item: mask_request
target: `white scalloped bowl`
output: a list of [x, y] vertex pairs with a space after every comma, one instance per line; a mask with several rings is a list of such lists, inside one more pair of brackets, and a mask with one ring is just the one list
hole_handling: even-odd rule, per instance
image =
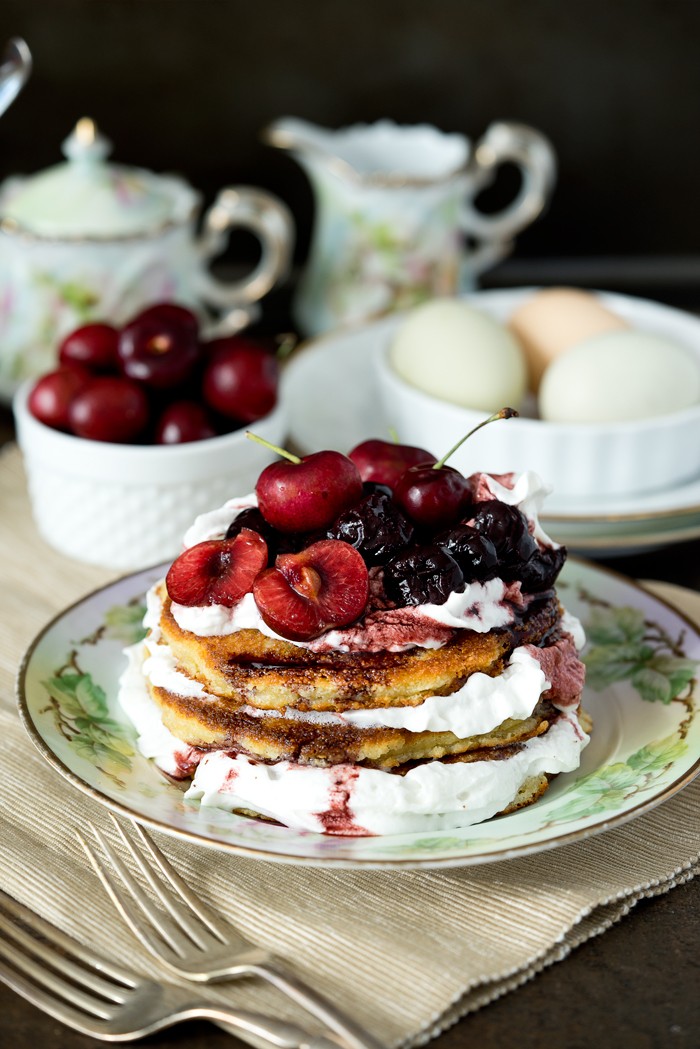
[[[183, 534], [198, 514], [220, 507], [225, 500], [252, 492], [261, 469], [276, 458], [275, 453], [245, 438], [245, 429], [211, 439], [170, 446], [113, 444], [80, 438], [54, 430], [35, 419], [26, 405], [34, 379], [22, 384], [13, 400], [18, 442], [23, 453], [33, 515], [40, 534], [53, 548], [78, 561], [126, 571], [144, 568], [178, 555]], [[287, 411], [279, 402], [273, 411], [250, 428], [275, 445], [282, 445], [287, 433]]]
[[[489, 425], [469, 439], [449, 461], [467, 475], [477, 469], [497, 473], [533, 469], [561, 496], [596, 496], [646, 493], [673, 487], [700, 476], [700, 404], [672, 414], [628, 422], [604, 424], [560, 424], [522, 417]], [[444, 455], [463, 435], [487, 417], [487, 413], [470, 410], [426, 394], [399, 377], [388, 360], [391, 340], [400, 320], [385, 335], [384, 351], [376, 356], [379, 382], [386, 415], [403, 442], [425, 448], [437, 456]], [[604, 305], [636, 328], [666, 337], [689, 349], [700, 360], [700, 319], [676, 309], [647, 300], [616, 294], [596, 293]], [[534, 288], [480, 292], [464, 298], [502, 323], [538, 289]]]

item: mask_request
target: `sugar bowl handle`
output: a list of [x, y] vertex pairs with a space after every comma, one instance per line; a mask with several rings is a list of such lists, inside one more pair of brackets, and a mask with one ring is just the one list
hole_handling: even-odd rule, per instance
[[[294, 223], [290, 212], [284, 203], [271, 194], [249, 186], [236, 186], [222, 189], [211, 208], [204, 215], [202, 232], [198, 244], [202, 265], [197, 276], [198, 291], [202, 299], [211, 306], [226, 309], [245, 306], [260, 299], [288, 274], [294, 239]], [[231, 230], [237, 227], [247, 228], [259, 238], [262, 250], [260, 261], [252, 272], [241, 280], [228, 282], [219, 280], [208, 271], [207, 264], [211, 259], [225, 250]]]
[[[503, 121], [492, 123], [476, 145], [468, 170], [471, 191], [463, 206], [461, 220], [464, 231], [483, 243], [468, 258], [473, 272], [480, 272], [510, 250], [509, 241], [520, 231], [536, 219], [548, 202], [556, 182], [557, 165], [556, 154], [550, 142], [542, 133], [526, 125]], [[500, 212], [488, 215], [475, 209], [473, 201], [478, 192], [493, 181], [498, 166], [505, 162], [513, 162], [520, 168], [522, 179], [520, 191], [513, 202]]]

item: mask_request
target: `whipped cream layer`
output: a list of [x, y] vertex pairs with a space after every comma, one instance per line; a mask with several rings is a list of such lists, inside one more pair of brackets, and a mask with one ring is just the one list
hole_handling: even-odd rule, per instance
[[120, 677], [118, 699], [122, 708], [137, 731], [137, 747], [144, 757], [152, 759], [162, 771], [177, 778], [190, 773], [202, 752], [175, 738], [162, 722], [160, 710], [150, 697], [142, 670], [145, 649], [142, 641], [123, 650], [128, 658], [128, 665]]
[[120, 680], [119, 702], [138, 732], [137, 747], [145, 757], [152, 758], [163, 771], [179, 779], [197, 769], [186, 797], [226, 810], [249, 809], [298, 829], [348, 835], [389, 834], [465, 827], [491, 817], [507, 806], [516, 796], [521, 785], [532, 775], [573, 771], [579, 766], [580, 752], [590, 739], [579, 726], [576, 714], [561, 714], [544, 735], [524, 743], [519, 751], [507, 759], [464, 763], [432, 761], [415, 767], [403, 776], [349, 764], [322, 768], [283, 762], [268, 766], [250, 758], [221, 751], [204, 752], [176, 739], [162, 723], [159, 709], [149, 695], [141, 669], [145, 646], [140, 642], [125, 650], [130, 660]]
[[[252, 593], [247, 594], [232, 608], [219, 605], [185, 606], [173, 602], [171, 608], [173, 617], [180, 628], [201, 637], [221, 636], [247, 629], [254, 629], [275, 640], [286, 642], [311, 651], [370, 652], [386, 651], [401, 652], [416, 647], [431, 649], [442, 647], [450, 638], [453, 629], [467, 629], [482, 633], [511, 624], [517, 611], [525, 609], [532, 598], [521, 593], [520, 584], [507, 584], [498, 577], [487, 582], [466, 584], [463, 590], [451, 593], [444, 604], [425, 604], [368, 614], [359, 624], [327, 631], [320, 637], [308, 642], [290, 642], [271, 629], [262, 618]], [[534, 536], [545, 546], [557, 546], [543, 531], [538, 521], [538, 513], [546, 496], [551, 491], [534, 472], [529, 471], [518, 476], [475, 474], [469, 479], [474, 500], [498, 499], [507, 504], [519, 506], [527, 518]], [[230, 500], [219, 509], [199, 516], [184, 536], [183, 550], [204, 541], [223, 537], [231, 523], [242, 510], [257, 506], [257, 497], [253, 494]]]
[[[385, 612], [377, 612], [367, 617], [366, 625], [330, 630], [310, 642], [290, 641], [278, 634], [266, 624], [260, 613], [252, 593], [247, 594], [231, 608], [219, 605], [187, 606], [171, 603], [171, 612], [179, 627], [198, 636], [222, 636], [246, 629], [254, 629], [273, 639], [289, 643], [311, 651], [404, 651], [414, 647], [432, 649], [442, 647], [451, 635], [446, 631], [461, 628], [483, 633], [512, 623], [515, 617], [514, 607], [524, 607], [519, 587], [496, 578], [483, 583], [468, 583], [462, 591], [451, 593], [445, 603], [439, 605], [428, 603]], [[396, 613], [400, 613], [400, 624], [392, 630], [392, 618], [397, 618]], [[509, 594], [515, 598], [517, 605], [509, 600]]]
[[[460, 739], [489, 732], [508, 719], [521, 720], [530, 716], [543, 693], [558, 686], [562, 665], [578, 664], [572, 642], [568, 661], [556, 648], [557, 659], [547, 658], [548, 648], [540, 650], [528, 645], [515, 648], [502, 674], [495, 678], [480, 672], [471, 675], [462, 688], [446, 696], [432, 696], [415, 706], [376, 708], [349, 710], [342, 713], [268, 709], [246, 705], [241, 709], [247, 715], [260, 718], [271, 717], [320, 724], [346, 725], [361, 728], [393, 727], [415, 732], [451, 732]], [[155, 587], [147, 593], [147, 611], [143, 624], [152, 631], [142, 643], [143, 674], [155, 686], [177, 695], [217, 702], [216, 697], [208, 693], [201, 684], [180, 670], [174, 655], [168, 645], [163, 643], [159, 624], [162, 604]], [[563, 703], [557, 694], [552, 697], [553, 704], [567, 710], [578, 705], [579, 689], [568, 688]], [[586, 641], [579, 620], [567, 613], [567, 623], [577, 635], [582, 647]]]
[[519, 751], [507, 759], [464, 763], [433, 761], [414, 767], [403, 776], [353, 765], [318, 768], [283, 762], [267, 766], [240, 755], [234, 756], [221, 751], [209, 753], [202, 759], [186, 797], [224, 810], [249, 809], [299, 830], [355, 836], [421, 832], [470, 826], [496, 815], [513, 801], [524, 782], [532, 776], [572, 771], [579, 766], [581, 749], [590, 741], [574, 715], [561, 715], [545, 734], [526, 742]]

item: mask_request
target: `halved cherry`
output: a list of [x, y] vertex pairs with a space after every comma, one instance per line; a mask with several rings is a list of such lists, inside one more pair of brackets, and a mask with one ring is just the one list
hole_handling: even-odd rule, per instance
[[166, 577], [166, 584], [169, 595], [175, 603], [188, 606], [217, 605], [232, 607], [247, 593], [252, 590], [256, 576], [267, 565], [267, 545], [261, 535], [248, 529], [244, 529], [233, 539], [211, 540], [200, 543], [186, 550], [175, 560]]
[[359, 617], [365, 609], [369, 598], [369, 581], [368, 570], [361, 555], [355, 548], [340, 540], [324, 540], [313, 544], [297, 554], [283, 554], [278, 556], [274, 567], [262, 572], [255, 581], [253, 590], [256, 602], [266, 624], [278, 634], [293, 641], [306, 641], [318, 636], [328, 628], [345, 626]]

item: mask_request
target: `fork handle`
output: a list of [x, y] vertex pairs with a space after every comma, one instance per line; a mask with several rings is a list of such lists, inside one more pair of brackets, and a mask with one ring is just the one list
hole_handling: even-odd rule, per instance
[[295, 1024], [270, 1018], [257, 1013], [237, 1009], [233, 1010], [226, 1005], [207, 1001], [189, 1003], [184, 1009], [179, 1010], [176, 1019], [204, 1018], [211, 1020], [231, 1034], [243, 1040], [248, 1041], [258, 1049], [338, 1049], [337, 1044], [310, 1034]]
[[332, 1004], [291, 973], [280, 967], [264, 964], [246, 966], [247, 971], [266, 980], [319, 1019], [342, 1039], [347, 1049], [383, 1049], [380, 1043], [363, 1028], [344, 1014]]
[[[249, 1044], [255, 1049], [277, 1049], [267, 1037], [262, 1037], [259, 1033], [248, 1030], [244, 1030], [228, 1022], [221, 1020], [212, 1020], [216, 1026], [240, 1040]], [[314, 1036], [293, 1025], [285, 1025], [285, 1027], [295, 1028], [298, 1033], [296, 1045], [298, 1049], [341, 1049], [338, 1041], [331, 1041], [321, 1036]]]

